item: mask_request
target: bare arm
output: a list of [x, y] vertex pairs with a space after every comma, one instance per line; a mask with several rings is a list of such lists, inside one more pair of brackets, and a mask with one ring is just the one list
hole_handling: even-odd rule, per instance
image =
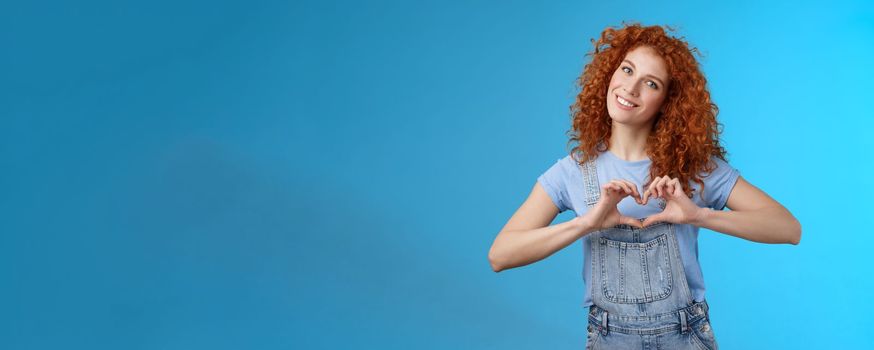
[[795, 245], [800, 244], [801, 234], [801, 226], [799, 221], [784, 207], [765, 193], [748, 182], [741, 177], [739, 177], [727, 200], [726, 205], [731, 211], [716, 211], [709, 208], [700, 208], [699, 214], [691, 224], [752, 241], [763, 243], [787, 243]]
[[558, 214], [559, 210], [539, 183], [535, 183], [534, 187], [526, 200], [517, 210], [501, 230], [495, 239], [488, 254], [488, 258], [493, 270], [498, 273], [503, 270], [530, 264], [545, 258], [557, 251], [569, 245], [589, 232], [595, 230], [587, 228], [588, 224], [580, 217], [561, 223], [549, 226]]
[[497, 236], [489, 252], [489, 261], [495, 273], [510, 268], [527, 265], [545, 258], [582, 237], [597, 230], [614, 226], [621, 223], [641, 227], [640, 221], [623, 215], [617, 209], [616, 204], [625, 197], [633, 196], [639, 204], [641, 200], [640, 195], [633, 183], [623, 179], [614, 179], [600, 187], [600, 198], [595, 205], [587, 209], [585, 214], [563, 223], [548, 226], [558, 214], [559, 210], [539, 183], [536, 183], [528, 198], [514, 214]]

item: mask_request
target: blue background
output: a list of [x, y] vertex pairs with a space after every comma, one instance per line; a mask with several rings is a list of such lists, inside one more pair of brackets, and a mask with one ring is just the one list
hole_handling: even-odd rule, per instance
[[[707, 55], [700, 60], [720, 114], [729, 161], [747, 179], [786, 206], [803, 224], [803, 238], [799, 246], [759, 244], [702, 229], [700, 255], [715, 334], [724, 349], [811, 348], [873, 348], [869, 316], [874, 310], [870, 248], [874, 242], [869, 222], [874, 121], [870, 105], [874, 83], [874, 7], [860, 2], [734, 2], [730, 4], [623, 2], [422, 1], [312, 2], [177, 1], [51, 3], [5, 2], [0, 9], [2, 83], [0, 267], [0, 349], [348, 349], [580, 349], [586, 338], [580, 241], [535, 264], [494, 274], [486, 254], [496, 234], [529, 193], [537, 177], [566, 152], [570, 102], [592, 38], [623, 21], [670, 25]], [[555, 222], [569, 220], [574, 213], [565, 211]]]

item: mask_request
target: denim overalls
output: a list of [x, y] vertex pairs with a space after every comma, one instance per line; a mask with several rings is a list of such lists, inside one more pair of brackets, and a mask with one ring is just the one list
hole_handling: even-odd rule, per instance
[[[594, 304], [589, 308], [587, 349], [693, 349], [714, 350], [718, 348], [709, 320], [707, 301], [695, 302], [691, 295], [680, 256], [674, 225], [667, 222], [659, 222], [642, 229], [623, 224], [593, 232], [584, 237], [590, 240], [591, 277], [587, 284]], [[586, 205], [591, 209], [600, 199], [600, 189], [594, 159], [580, 165], [586, 191]]]

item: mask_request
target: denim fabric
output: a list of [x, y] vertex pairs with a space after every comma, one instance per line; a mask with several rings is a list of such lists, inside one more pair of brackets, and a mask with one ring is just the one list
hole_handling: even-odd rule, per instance
[[[717, 350], [718, 347], [709, 317], [709, 308], [706, 301], [694, 303], [688, 307], [672, 312], [647, 316], [622, 316], [611, 313], [595, 305], [590, 307], [587, 330], [588, 334], [586, 349], [688, 349]], [[608, 324], [605, 328], [602, 323]]]
[[[659, 222], [642, 229], [622, 224], [590, 233], [585, 237], [591, 250], [588, 255], [591, 260], [590, 282], [586, 284], [594, 304], [589, 309], [587, 349], [695, 349], [714, 350], [718, 348], [709, 318], [709, 309], [706, 300], [695, 302], [687, 282], [683, 264], [680, 257], [675, 225], [667, 222]], [[582, 169], [586, 192], [586, 205], [590, 207], [595, 205], [601, 197], [595, 162], [591, 161], [583, 164]]]
[[[575, 154], [560, 159], [541, 175], [537, 180], [560, 210], [572, 210], [580, 217], [588, 212], [583, 166], [580, 162], [581, 158]], [[729, 194], [739, 177], [739, 171], [724, 161], [716, 157], [711, 157], [716, 167], [710, 174], [701, 174], [706, 187], [702, 187], [694, 181], [687, 183], [693, 192], [692, 201], [698, 206], [722, 210]], [[679, 254], [683, 263], [686, 280], [695, 301], [703, 301], [707, 295], [703, 272], [698, 259], [698, 238], [699, 227], [687, 224], [678, 224], [673, 227], [680, 250]], [[627, 161], [620, 159], [609, 151], [603, 151], [595, 158], [597, 181], [605, 182], [614, 179], [625, 179], [639, 186], [646, 184], [651, 166], [651, 160]], [[629, 197], [620, 201], [617, 205], [618, 210], [625, 215], [634, 218], [644, 218], [662, 211], [663, 201], [656, 199], [650, 200], [645, 206], [637, 203]], [[582, 259], [581, 275], [584, 285], [588, 285], [592, 279], [589, 254], [591, 250], [590, 241], [583, 238], [581, 248]], [[589, 288], [584, 288], [580, 300], [580, 305], [586, 309], [594, 303]], [[641, 193], [645, 190], [638, 188]]]

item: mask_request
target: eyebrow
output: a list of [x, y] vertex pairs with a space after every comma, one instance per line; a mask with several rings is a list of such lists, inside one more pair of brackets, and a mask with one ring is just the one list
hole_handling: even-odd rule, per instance
[[[649, 74], [645, 76], [647, 76], [659, 81], [663, 86], [664, 84], [664, 82], [659, 78], [651, 74]], [[636, 67], [634, 64], [634, 63], [627, 59], [624, 59], [623, 62], [627, 62], [633, 67], [636, 69]]]

